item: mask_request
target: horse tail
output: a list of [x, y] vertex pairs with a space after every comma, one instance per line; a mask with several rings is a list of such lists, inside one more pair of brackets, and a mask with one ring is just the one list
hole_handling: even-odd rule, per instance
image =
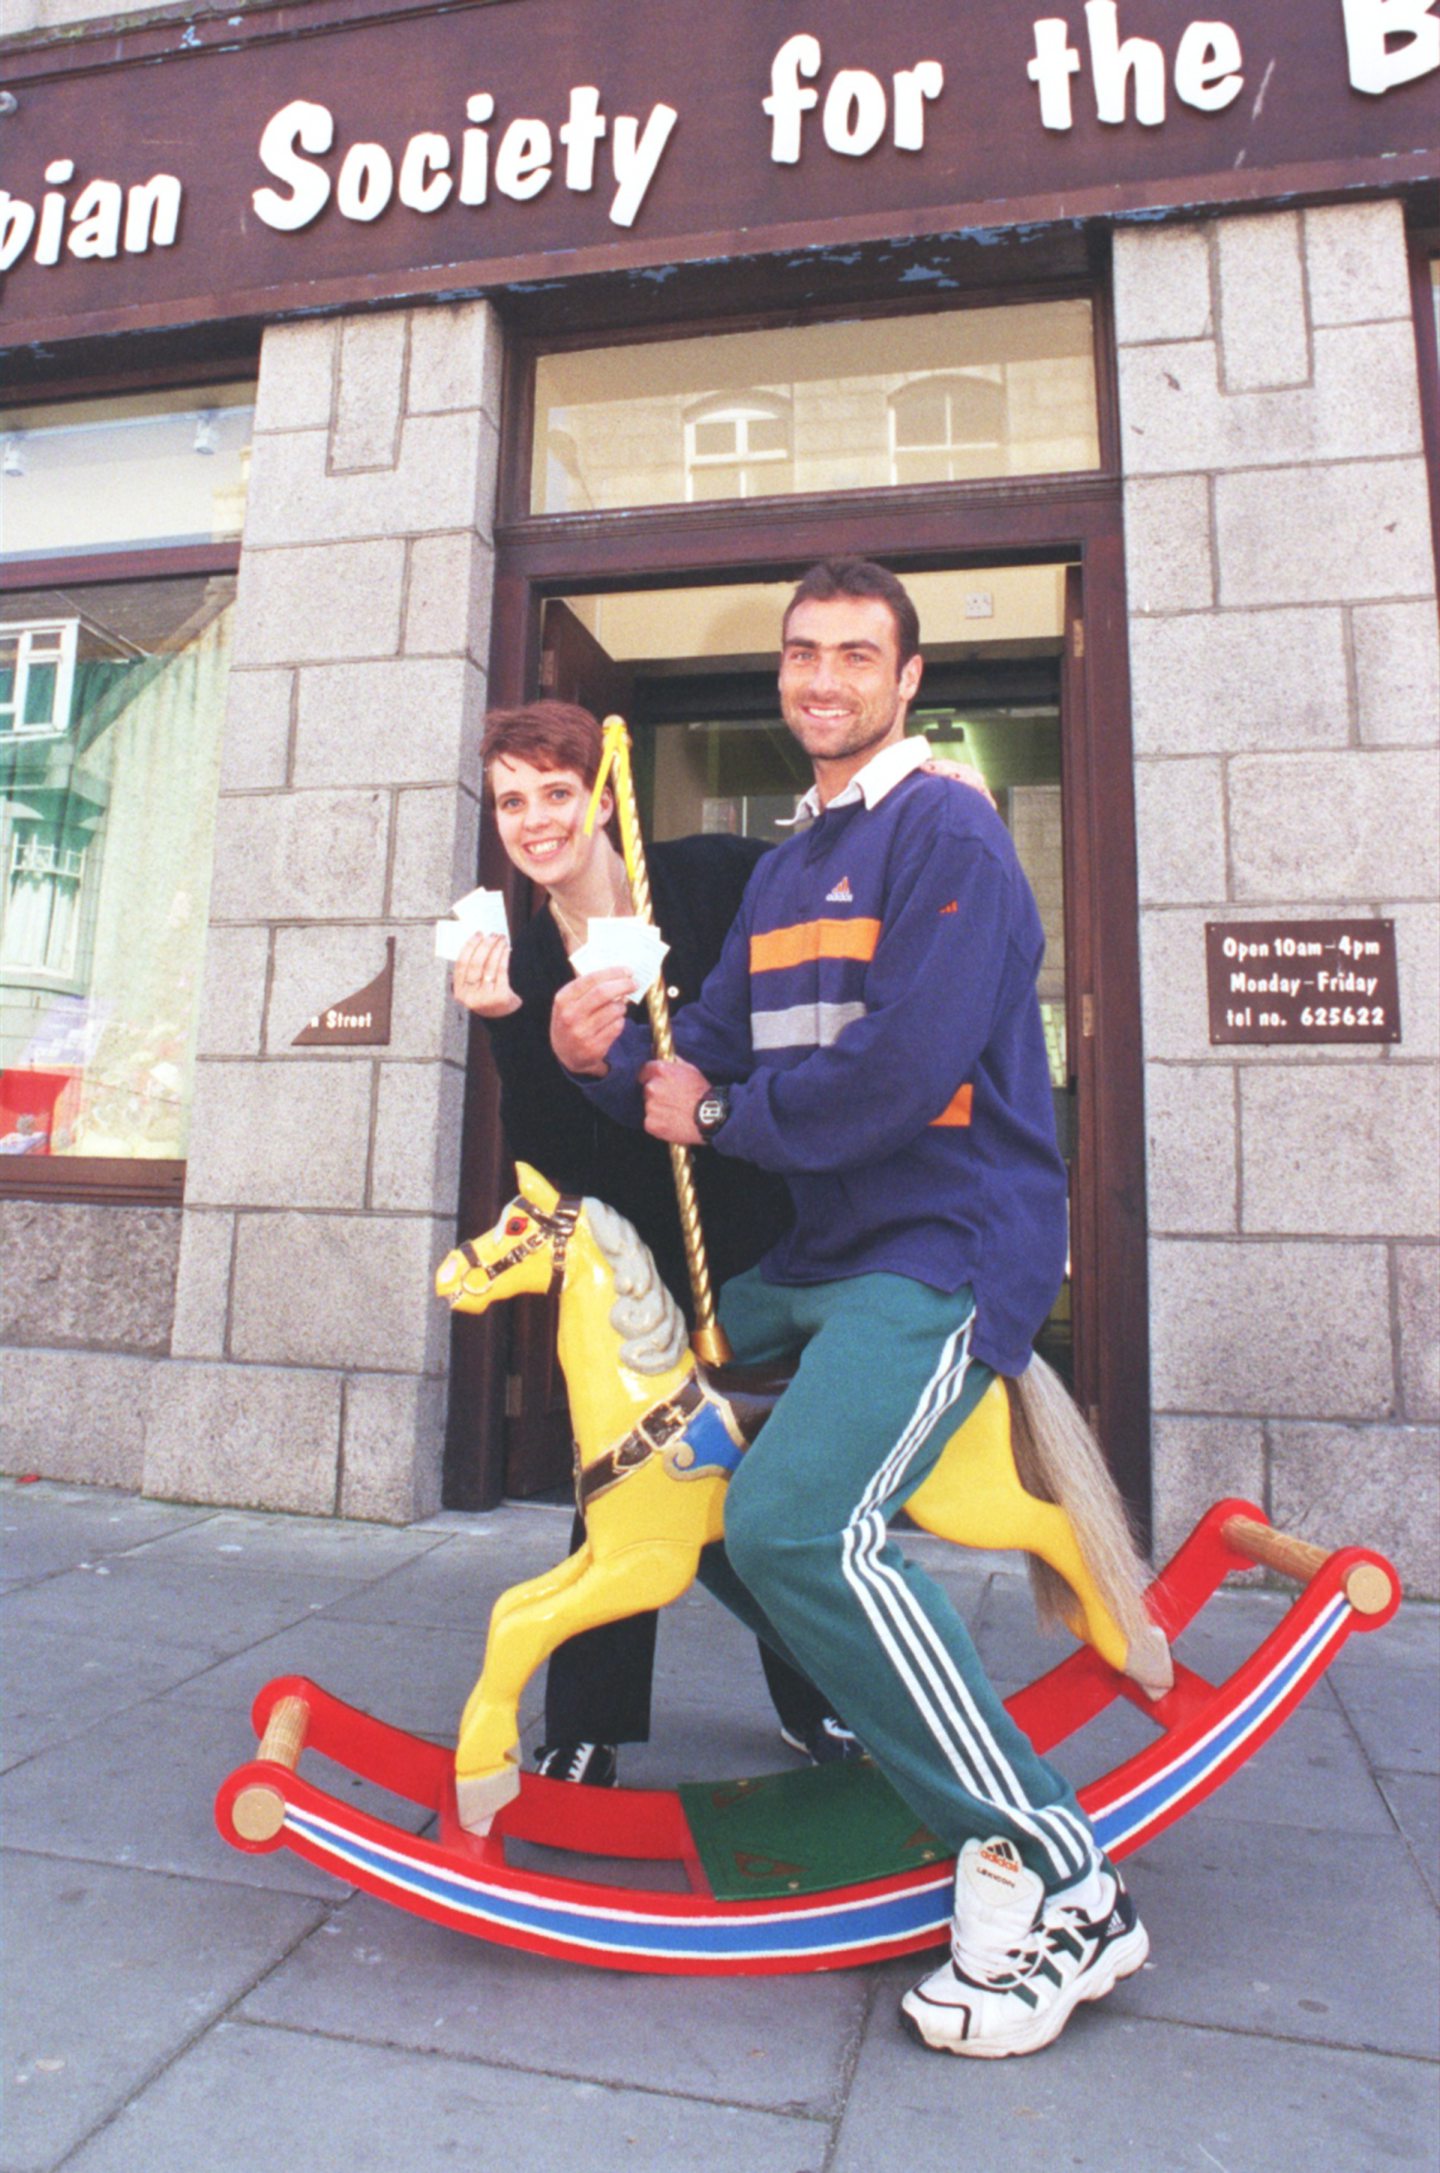
[[[1153, 1676], [1166, 1689], [1171, 1675], [1165, 1641], [1144, 1603], [1149, 1573], [1137, 1547], [1127, 1511], [1112, 1478], [1097, 1439], [1053, 1369], [1035, 1354], [1023, 1375], [1007, 1378], [1014, 1457], [1022, 1487], [1038, 1497], [1056, 1503], [1069, 1519], [1080, 1551], [1104, 1602], [1124, 1636], [1132, 1658], [1127, 1670], [1149, 1687]], [[1028, 1559], [1034, 1601], [1041, 1624], [1075, 1626], [1076, 1600], [1069, 1585], [1050, 1565], [1032, 1553]]]

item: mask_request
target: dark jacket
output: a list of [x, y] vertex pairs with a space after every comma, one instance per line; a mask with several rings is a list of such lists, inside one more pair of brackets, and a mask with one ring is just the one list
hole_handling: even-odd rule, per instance
[[[614, 1121], [595, 1108], [559, 1065], [549, 1045], [550, 1014], [555, 994], [572, 973], [554, 917], [543, 907], [520, 933], [511, 951], [510, 978], [522, 1008], [506, 1018], [482, 1021], [500, 1074], [502, 1122], [510, 1154], [531, 1164], [562, 1191], [598, 1196], [632, 1221], [654, 1254], [664, 1281], [690, 1313], [689, 1290], [668, 1149], [664, 1144]], [[766, 847], [755, 841], [714, 834], [658, 843], [647, 854], [655, 918], [670, 947], [663, 968], [674, 1011], [693, 1000], [720, 955], [751, 873]], [[714, 1288], [755, 1263], [790, 1225], [791, 1207], [784, 1180], [700, 1148], [693, 1157], [703, 1226]]]

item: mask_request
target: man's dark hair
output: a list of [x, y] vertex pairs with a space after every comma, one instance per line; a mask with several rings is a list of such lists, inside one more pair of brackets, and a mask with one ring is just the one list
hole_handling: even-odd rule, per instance
[[800, 580], [786, 608], [782, 625], [782, 642], [791, 615], [797, 606], [806, 601], [829, 601], [838, 597], [875, 598], [889, 606], [895, 624], [901, 668], [920, 651], [919, 614], [907, 590], [895, 575], [875, 562], [858, 558], [827, 558], [811, 566]]

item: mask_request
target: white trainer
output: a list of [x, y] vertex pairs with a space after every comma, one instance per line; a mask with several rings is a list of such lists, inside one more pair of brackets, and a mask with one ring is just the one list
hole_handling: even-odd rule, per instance
[[1040, 1878], [1026, 1866], [1009, 1840], [967, 1841], [958, 1860], [951, 1958], [903, 1997], [900, 2010], [907, 2028], [925, 2045], [964, 2056], [996, 2058], [1036, 2051], [1057, 2038], [1077, 2004], [1106, 1997], [1117, 1982], [1139, 1970], [1149, 1951], [1148, 1937], [1120, 1878], [1108, 1863], [1098, 1862], [1083, 1881], [1047, 1898]]

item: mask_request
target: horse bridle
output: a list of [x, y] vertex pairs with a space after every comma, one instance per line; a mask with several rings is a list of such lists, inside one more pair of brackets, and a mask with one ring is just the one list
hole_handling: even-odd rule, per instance
[[516, 1202], [532, 1219], [534, 1226], [521, 1241], [493, 1262], [486, 1262], [479, 1255], [472, 1240], [463, 1243], [458, 1249], [472, 1269], [483, 1272], [487, 1283], [492, 1283], [547, 1242], [552, 1246], [551, 1288], [563, 1273], [568, 1245], [584, 1203], [579, 1196], [560, 1195], [554, 1213], [546, 1214], [521, 1194]]

